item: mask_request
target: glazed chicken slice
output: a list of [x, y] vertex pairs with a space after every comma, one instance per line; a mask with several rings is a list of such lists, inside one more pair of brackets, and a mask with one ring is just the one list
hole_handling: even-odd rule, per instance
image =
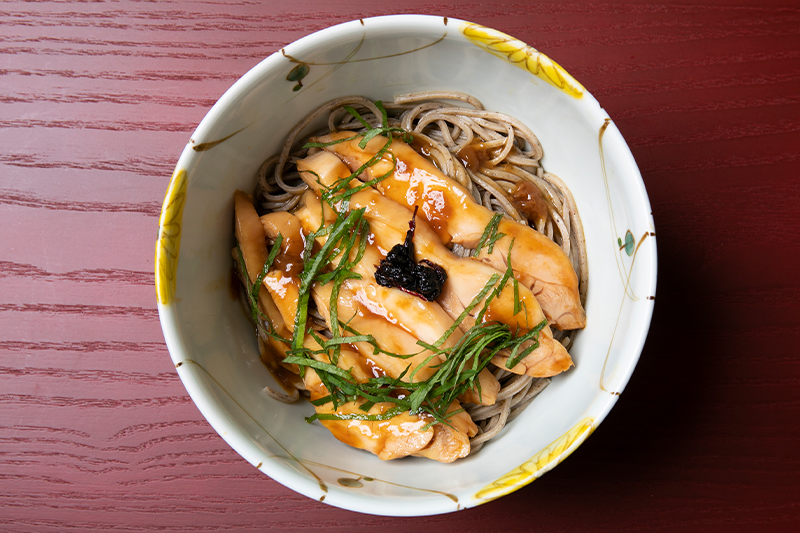
[[[432, 417], [402, 412], [386, 420], [319, 420], [322, 425], [331, 432], [336, 439], [351, 446], [373, 453], [383, 460], [389, 460], [422, 453], [436, 442], [441, 441], [442, 437], [437, 438], [435, 425], [431, 428], [424, 428], [432, 421]], [[376, 366], [370, 361], [366, 360], [357, 352], [348, 348], [342, 348], [338, 356], [337, 366], [350, 372], [357, 382], [365, 382], [376, 373]], [[332, 401], [315, 407], [316, 414], [352, 415], [381, 415], [396, 406], [389, 402], [377, 402], [366, 411], [360, 409], [365, 400], [342, 403], [335, 409]], [[302, 380], [312, 402], [330, 395], [314, 369], [306, 368]], [[322, 348], [312, 336], [305, 336], [304, 347], [318, 352]], [[331, 363], [330, 355], [325, 353], [315, 353], [314, 358], [320, 362]], [[444, 446], [439, 454], [448, 457], [447, 452], [455, 446]]]
[[[296, 267], [302, 248], [302, 234], [298, 219], [285, 213], [275, 213], [259, 218], [252, 204], [244, 193], [237, 192], [235, 204], [237, 234], [247, 270], [260, 273], [267, 256], [266, 237], [273, 239], [280, 233], [283, 237], [280, 251], [259, 292], [259, 302], [270, 319], [279, 335], [288, 338], [292, 336], [285, 317], [296, 311], [298, 286], [294, 283], [301, 268]], [[435, 427], [424, 429], [432, 420], [429, 416], [412, 415], [406, 412], [385, 420], [319, 420], [338, 440], [355, 447], [371, 452], [383, 460], [388, 460], [421, 453], [437, 441]], [[361, 357], [356, 351], [343, 346], [337, 361], [337, 367], [348, 370], [356, 381], [365, 382], [377, 372], [374, 363]], [[395, 406], [389, 402], [377, 402], [366, 413], [360, 409], [363, 401], [345, 403], [334, 409], [332, 401], [314, 408], [318, 414], [356, 414], [379, 415]], [[313, 369], [307, 368], [302, 379], [312, 401], [328, 396], [329, 392]], [[322, 351], [316, 340], [309, 335], [304, 338], [304, 346], [314, 352], [312, 356], [320, 362], [331, 363], [330, 355]], [[284, 355], [289, 347], [284, 343], [273, 339], [265, 348]], [[443, 457], [447, 458], [446, 451], [452, 447], [444, 447]]]
[[[432, 420], [426, 416], [412, 415], [406, 411], [385, 420], [320, 420], [321, 424], [332, 433], [335, 438], [348, 445], [371, 452], [384, 461], [418, 454], [429, 447], [435, 436], [435, 428], [422, 429]], [[394, 404], [387, 402], [377, 402], [365, 412], [361, 407], [365, 400], [343, 403], [334, 409], [332, 401], [315, 407], [317, 414], [358, 415], [381, 415], [393, 408]], [[305, 372], [304, 383], [312, 401], [328, 396], [329, 392], [313, 369], [308, 368]], [[360, 355], [348, 349], [342, 349], [337, 364], [341, 368], [347, 369], [346, 365], [359, 359]], [[354, 377], [364, 382], [369, 377], [354, 370], [359, 366], [349, 367]], [[319, 346], [311, 337], [307, 337], [306, 347], [319, 350]], [[330, 362], [329, 356], [321, 356], [320, 360]]]
[[[386, 420], [321, 420], [322, 424], [340, 441], [371, 452], [385, 460], [411, 455], [418, 455], [442, 462], [450, 462], [470, 454], [469, 438], [477, 433], [477, 428], [465, 411], [452, 415], [447, 424], [438, 423], [422, 431], [433, 419], [426, 415], [413, 415], [405, 411]], [[299, 288], [298, 273], [302, 271], [302, 255], [304, 240], [300, 222], [295, 216], [284, 212], [265, 214], [261, 221], [267, 237], [273, 240], [280, 234], [282, 238], [280, 251], [264, 281], [283, 319], [296, 311]], [[340, 299], [359, 304], [361, 313], [367, 309], [378, 317], [388, 318], [390, 323], [398, 322], [391, 309], [401, 309], [404, 316], [412, 314], [407, 306], [397, 302], [397, 294], [387, 294], [377, 297], [371, 290], [385, 288], [358, 280], [348, 280], [340, 293]], [[350, 371], [357, 380], [363, 382], [387, 373], [378, 361], [386, 365], [395, 365], [404, 360], [376, 354], [369, 344], [369, 350], [362, 350], [361, 356], [347, 348], [341, 350], [337, 365]], [[332, 402], [316, 407], [318, 413], [382, 415], [395, 405], [388, 402], [378, 402], [365, 413], [360, 407], [363, 401], [345, 403], [334, 410]], [[416, 335], [403, 342], [403, 335], [394, 327], [376, 333], [368, 329], [390, 349], [406, 349], [412, 346], [418, 350]], [[327, 396], [328, 392], [312, 369], [307, 369], [304, 378], [305, 386], [311, 391], [311, 401]], [[421, 380], [436, 370], [432, 367], [441, 360], [434, 359], [421, 368], [418, 374]], [[303, 345], [313, 350], [321, 350], [314, 337], [307, 336]], [[314, 287], [315, 300], [321, 291], [330, 304], [330, 294], [324, 292], [328, 285]], [[330, 325], [330, 316], [324, 302], [317, 300], [319, 308]], [[329, 354], [315, 354], [321, 361], [330, 362]], [[460, 405], [456, 400], [447, 412], [459, 411]], [[426, 351], [411, 360], [419, 358], [418, 364], [431, 353]], [[412, 315], [415, 323], [420, 324], [426, 316]], [[360, 320], [349, 320], [352, 325], [363, 325]], [[346, 290], [355, 288], [354, 295], [349, 295]]]
[[[235, 235], [245, 263], [245, 268], [250, 284], [255, 284], [267, 258], [267, 252], [264, 229], [250, 198], [241, 191], [235, 191], [234, 196], [235, 222]], [[278, 310], [266, 292], [259, 290], [259, 305], [271, 314], [277, 314]], [[238, 261], [238, 250], [233, 250], [234, 259]], [[276, 326], [283, 326], [283, 319]]]
[[[339, 441], [351, 446], [371, 452], [384, 461], [414, 455], [419, 455], [440, 439], [436, 440], [435, 426], [422, 430], [431, 421], [428, 417], [415, 415], [405, 412], [396, 415], [387, 420], [319, 420]], [[329, 403], [316, 408], [318, 413], [382, 415], [395, 405], [387, 402], [376, 403], [366, 412], [360, 409], [363, 402], [346, 402], [333, 411], [333, 404]], [[446, 451], [454, 446], [445, 446], [444, 451], [434, 454], [430, 458], [436, 460], [438, 456], [449, 458]], [[320, 380], [312, 370], [306, 372], [312, 376], [306, 380], [307, 386], [310, 379]], [[329, 393], [320, 382], [322, 392], [318, 393], [321, 398]], [[315, 394], [312, 390], [311, 400], [315, 400]]]
[[[417, 221], [417, 233], [415, 237], [415, 250], [418, 260], [426, 259], [440, 265], [447, 271], [448, 279], [438, 301], [446, 312], [453, 318], [459, 317], [487, 284], [493, 275], [500, 275], [498, 271], [482, 262], [471, 258], [458, 258], [445, 248], [423, 221]], [[482, 318], [483, 322], [497, 322], [508, 325], [514, 332], [524, 333], [540, 324], [545, 318], [535, 298], [529, 289], [519, 284], [519, 312], [515, 313], [515, 298], [513, 284], [508, 282], [503, 289], [489, 304], [486, 312]], [[356, 208], [365, 207], [375, 243], [381, 248], [388, 249], [405, 237], [400, 222], [408, 212], [400, 206], [376, 192], [363, 191], [368, 194], [358, 193], [351, 198], [351, 207]], [[553, 339], [549, 326], [545, 325], [541, 330], [538, 338], [539, 346], [508, 371], [535, 377], [549, 377], [560, 373], [572, 366], [572, 360], [563, 345]], [[466, 330], [474, 325], [483, 306], [484, 298], [463, 320], [460, 325]], [[499, 367], [506, 368], [507, 354], [498, 354], [493, 361]]]
[[[443, 359], [440, 355], [435, 355], [430, 361], [426, 361], [432, 352], [422, 349], [417, 343], [419, 338], [395, 324], [387, 308], [376, 296], [377, 292], [374, 284], [360, 283], [361, 280], [348, 280], [340, 287], [337, 310], [339, 321], [358, 333], [372, 335], [382, 351], [410, 357], [403, 358], [387, 354], [375, 349], [369, 341], [352, 343], [364, 357], [369, 357], [391, 377], [396, 378], [405, 373], [404, 380], [418, 382], [423, 381], [433, 375]], [[315, 284], [312, 288], [312, 295], [319, 311], [330, 328], [333, 328], [330, 311], [332, 304], [331, 300], [333, 285], [329, 284]], [[344, 336], [353, 336], [352, 331], [344, 331]], [[413, 378], [409, 375], [416, 370]]]
[[[369, 283], [369, 293], [375, 295], [377, 303], [371, 303], [372, 307], [383, 310], [389, 320], [420, 340], [433, 344], [452, 328], [453, 321], [449, 314], [436, 302], [428, 302], [401, 291]], [[459, 398], [462, 402], [486, 405], [493, 405], [501, 386], [489, 369], [483, 369], [478, 376], [478, 384], [475, 388], [465, 391]], [[305, 196], [306, 206], [296, 212], [306, 230], [310, 232], [320, 227], [322, 207], [320, 200], [310, 190]], [[363, 258], [353, 269], [366, 280], [374, 279], [375, 266], [384, 258], [374, 244], [367, 244]], [[442, 345], [443, 349], [452, 347], [462, 337], [460, 329], [456, 328]], [[331, 209], [325, 209], [325, 213], [329, 216], [327, 223], [334, 217]], [[325, 238], [319, 238], [323, 243]], [[419, 345], [414, 350], [419, 351]], [[392, 361], [396, 366], [398, 361]]]
[[[444, 244], [455, 243], [471, 249], [476, 248], [494, 213], [476, 203], [468, 190], [445, 175], [407, 144], [396, 138], [391, 144], [390, 151], [396, 159], [396, 166], [388, 178], [376, 184], [376, 188], [389, 198], [410, 209], [418, 206], [420, 215], [425, 218]], [[492, 254], [484, 247], [479, 256], [501, 271], [507, 268], [508, 251], [512, 241], [511, 261], [515, 277], [534, 293], [549, 321], [558, 329], [573, 329], [585, 327], [585, 313], [580, 302], [577, 276], [566, 254], [551, 240], [529, 227], [504, 217], [496, 231], [505, 235], [495, 243]], [[340, 157], [352, 170], [358, 169], [374, 156], [388, 142], [386, 137], [376, 136], [362, 150], [358, 145], [362, 137], [330, 145], [324, 148]], [[387, 155], [382, 160], [367, 169], [360, 178], [366, 181], [392, 171], [393, 162]], [[338, 132], [311, 139], [315, 142], [328, 143], [352, 137], [352, 132]]]
[[[416, 343], [416, 337], [407, 334], [399, 328], [393, 326], [382, 317], [383, 313], [373, 314], [363, 305], [364, 287], [354, 293], [347, 286], [347, 281], [340, 291], [338, 311], [341, 317], [360, 331], [370, 331], [376, 339], [382, 339], [382, 345], [401, 354], [419, 352], [420, 347]], [[428, 446], [412, 454], [448, 463], [469, 454], [470, 449], [469, 438], [477, 434], [477, 427], [466, 412], [462, 411], [452, 416], [448, 421], [448, 425], [438, 423], [433, 425], [434, 435]], [[354, 343], [363, 356], [369, 354], [392, 377], [398, 377], [410, 366], [413, 370], [432, 353], [426, 350], [410, 359], [401, 359], [374, 352], [373, 346], [365, 342]], [[330, 284], [313, 287], [313, 295], [319, 309], [330, 325], [330, 316], [327, 305], [330, 301]], [[426, 379], [435, 372], [435, 367], [441, 360], [438, 356], [434, 358], [435, 364], [427, 364], [417, 371], [411, 381], [417, 382]], [[453, 412], [462, 408], [457, 400], [450, 405], [448, 412]], [[403, 379], [409, 380], [408, 372]]]
[[[466, 412], [462, 411], [451, 416], [448, 420], [448, 425], [438, 423], [433, 426], [434, 436], [428, 445], [412, 455], [430, 458], [440, 462], [449, 463], [468, 455], [470, 451], [470, 444], [469, 439], [477, 434], [478, 428]], [[448, 414], [461, 409], [459, 402], [455, 400], [448, 409]]]
[[[274, 242], [280, 234], [282, 239], [280, 250], [273, 264], [264, 279], [263, 284], [279, 313], [278, 320], [287, 325], [277, 333], [287, 339], [293, 335], [289, 324], [293, 324], [297, 310], [300, 287], [299, 274], [303, 268], [302, 254], [305, 240], [300, 221], [295, 215], [285, 212], [273, 212], [260, 217], [267, 237]], [[359, 355], [354, 347], [341, 350], [349, 355], [344, 360], [344, 368], [351, 369], [357, 379], [364, 381], [387, 373], [373, 357]], [[319, 346], [312, 337], [307, 337], [304, 344], [312, 343], [319, 350]]]
[[[437, 302], [429, 302], [398, 290], [373, 285], [378, 301], [383, 303], [393, 322], [427, 343], [433, 344], [452, 328], [453, 319]], [[323, 151], [298, 162], [298, 168], [303, 171], [301, 175], [318, 190], [324, 187], [332, 187], [341, 179], [351, 175], [346, 166], [334, 155]], [[309, 191], [304, 198], [304, 207], [295, 212], [306, 232], [311, 233], [325, 224], [333, 223], [336, 214], [328, 207], [324, 208], [313, 192]], [[459, 397], [462, 402], [493, 405], [501, 385], [487, 368], [479, 373], [477, 387], [467, 391]], [[354, 266], [354, 271], [362, 276], [364, 280], [373, 281], [376, 267], [385, 256], [374, 244], [367, 244], [363, 258]], [[447, 348], [452, 347], [461, 337], [460, 329], [454, 329], [442, 347]], [[325, 242], [325, 237], [320, 237], [320, 245]]]
[[264, 278], [263, 283], [269, 291], [274, 301], [280, 300], [285, 302], [284, 306], [279, 306], [283, 320], [287, 324], [293, 324], [297, 310], [299, 294], [299, 277], [303, 269], [303, 262], [302, 255], [305, 244], [304, 236], [300, 222], [296, 217], [286, 212], [275, 212], [262, 216], [260, 219], [265, 235], [272, 243], [281, 235], [281, 248], [269, 272]]
[[[496, 269], [478, 260], [458, 258], [446, 249], [434, 232], [422, 221], [418, 221], [414, 241], [417, 260], [428, 259], [441, 266], [448, 272], [448, 278], [442, 294], [437, 301], [452, 319], [456, 319], [481, 291], [493, 275], [501, 275]], [[378, 248], [382, 257], [396, 244], [403, 241], [409, 217], [408, 211], [399, 204], [385, 197], [370, 187], [351, 196], [350, 205], [353, 209], [363, 207], [370, 224], [370, 241]], [[520, 313], [514, 313], [515, 298], [512, 284], [508, 283], [504, 290], [489, 305], [484, 321], [497, 321], [508, 325], [514, 330], [526, 331], [540, 323], [545, 317], [530, 290], [521, 285], [519, 289]], [[551, 330], [546, 325], [539, 334], [539, 346], [510, 370], [518, 374], [525, 374], [535, 377], [550, 377], [566, 370], [573, 364], [564, 346], [553, 340]], [[350, 174], [329, 156], [319, 153], [298, 162], [299, 170], [314, 170], [314, 178], [307, 181], [311, 187], [318, 190]], [[332, 210], [310, 194], [305, 193], [306, 211], [312, 216], [325, 212], [333, 216]], [[466, 331], [475, 324], [475, 319], [482, 306], [478, 304], [460, 325]], [[501, 352], [492, 362], [504, 368], [509, 355]], [[335, 180], [332, 175], [340, 176]]]

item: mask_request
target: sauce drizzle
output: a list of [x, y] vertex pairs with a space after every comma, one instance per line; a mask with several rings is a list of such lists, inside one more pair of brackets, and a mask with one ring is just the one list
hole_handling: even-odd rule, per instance
[[529, 181], [521, 180], [511, 192], [509, 198], [518, 211], [525, 216], [538, 227], [542, 225], [548, 219], [548, 206], [542, 196], [542, 194], [538, 187]]

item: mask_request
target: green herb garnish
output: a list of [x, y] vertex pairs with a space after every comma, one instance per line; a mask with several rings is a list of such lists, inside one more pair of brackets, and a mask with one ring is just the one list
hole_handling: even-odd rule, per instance
[[482, 248], [488, 246], [487, 252], [491, 255], [495, 242], [506, 235], [502, 233], [498, 233], [499, 224], [502, 219], [503, 215], [499, 213], [495, 213], [485, 228], [477, 246], [472, 255], [474, 257], [478, 257]]
[[[347, 201], [353, 194], [372, 186], [387, 178], [394, 172], [396, 165], [396, 157], [389, 151], [389, 156], [393, 162], [392, 168], [384, 174], [378, 177], [351, 188], [350, 182], [362, 174], [365, 170], [381, 161], [388, 151], [393, 141], [393, 134], [398, 133], [407, 144], [413, 142], [413, 136], [406, 130], [396, 127], [389, 127], [387, 113], [380, 100], [375, 103], [381, 112], [382, 125], [374, 128], [351, 106], [345, 106], [346, 110], [368, 130], [361, 137], [359, 148], [365, 149], [368, 142], [379, 135], [387, 136], [387, 141], [376, 154], [355, 171], [348, 176], [339, 180], [321, 194], [322, 200], [330, 205], [335, 211], [346, 212], [348, 207]], [[324, 143], [314, 142], [305, 144], [302, 148], [325, 148], [340, 143], [357, 139], [359, 134], [353, 136]], [[321, 184], [318, 176], [312, 172], [317, 178], [317, 182]]]
[[[364, 210], [360, 209], [349, 213], [346, 217], [339, 215], [327, 233], [328, 239], [317, 254], [304, 261], [304, 269], [300, 276], [300, 282], [298, 308], [295, 320], [292, 344], [292, 352], [301, 351], [306, 332], [307, 310], [311, 285], [323, 267], [330, 263], [331, 259], [337, 255], [337, 246], [343, 238], [350, 238], [349, 232], [355, 226], [361, 227], [361, 223]], [[308, 236], [309, 242], [313, 242], [320, 233], [316, 232]]]

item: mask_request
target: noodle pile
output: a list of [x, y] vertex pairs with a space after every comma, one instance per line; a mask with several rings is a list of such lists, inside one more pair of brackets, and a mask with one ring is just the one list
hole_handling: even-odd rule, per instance
[[[396, 96], [393, 103], [382, 103], [389, 114], [389, 127], [400, 127], [414, 134], [414, 147], [446, 174], [469, 190], [477, 203], [534, 228], [558, 244], [569, 258], [578, 276], [581, 305], [585, 304], [588, 276], [583, 230], [572, 194], [558, 177], [545, 171], [541, 166], [542, 148], [534, 133], [518, 120], [505, 114], [485, 110], [476, 98], [462, 93], [445, 91], [428, 91]], [[318, 123], [327, 115], [327, 128], [315, 134], [346, 130], [357, 132], [367, 131], [363, 125], [345, 110], [344, 106], [351, 106], [373, 127], [381, 126], [382, 114], [373, 101], [359, 96], [349, 96], [330, 101], [309, 114], [291, 130], [280, 153], [266, 160], [258, 172], [258, 185], [254, 195], [259, 213], [274, 211], [293, 211], [307, 188], [296, 171], [295, 162], [308, 154], [308, 150], [299, 148], [309, 136], [299, 137], [311, 124]], [[501, 368], [495, 368], [493, 373], [502, 385], [496, 403], [490, 406], [466, 404], [465, 408], [479, 428], [478, 434], [470, 440], [471, 453], [478, 451], [486, 441], [497, 435], [504, 425], [515, 418], [551, 380], [513, 374]], [[509, 194], [523, 181], [531, 182], [540, 192], [547, 206], [547, 214], [532, 221], [516, 207]], [[477, 145], [488, 157], [480, 166], [464, 158], [464, 151]], [[317, 310], [309, 308], [312, 327], [324, 336], [328, 327]], [[553, 330], [554, 338], [569, 348], [576, 332]], [[296, 401], [300, 393], [285, 394], [267, 389], [268, 393], [282, 401]], [[451, 250], [464, 258], [473, 251], [456, 245]], [[259, 335], [266, 340], [265, 324], [259, 324]]]

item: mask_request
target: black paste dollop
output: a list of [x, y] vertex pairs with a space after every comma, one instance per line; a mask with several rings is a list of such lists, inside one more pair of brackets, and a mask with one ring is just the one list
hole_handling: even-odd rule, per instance
[[387, 287], [395, 287], [428, 301], [433, 301], [441, 294], [447, 275], [442, 267], [423, 258], [418, 264], [414, 260], [413, 236], [415, 231], [415, 219], [417, 211], [416, 206], [410, 224], [404, 243], [395, 245], [377, 267], [375, 279], [378, 284]]

